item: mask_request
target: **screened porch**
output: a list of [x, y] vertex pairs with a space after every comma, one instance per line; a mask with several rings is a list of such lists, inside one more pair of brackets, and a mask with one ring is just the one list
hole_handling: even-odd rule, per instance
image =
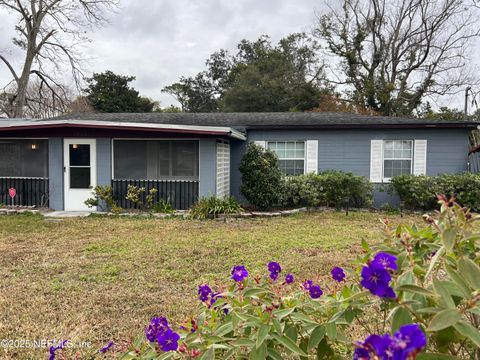
[[[48, 207], [49, 201], [48, 157], [48, 139], [0, 139], [0, 201], [2, 205]], [[14, 196], [10, 196], [10, 189], [15, 189]]]
[[114, 198], [122, 208], [134, 208], [138, 206], [125, 199], [129, 184], [140, 188], [144, 187], [146, 191], [142, 194], [143, 202], [150, 189], [154, 188], [158, 190], [155, 201], [164, 200], [170, 202], [175, 209], [189, 209], [198, 198], [199, 190], [199, 140], [156, 140], [144, 139], [140, 140], [126, 139], [116, 139], [112, 141], [113, 153], [113, 173], [112, 186]]

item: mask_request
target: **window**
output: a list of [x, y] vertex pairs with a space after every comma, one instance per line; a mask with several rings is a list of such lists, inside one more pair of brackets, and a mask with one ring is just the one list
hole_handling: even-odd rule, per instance
[[114, 140], [114, 179], [145, 180], [198, 180], [198, 141], [186, 140]]
[[395, 176], [412, 173], [413, 143], [411, 140], [385, 140], [383, 148], [383, 160], [384, 164], [383, 169], [383, 179], [388, 180]]
[[48, 140], [30, 139], [11, 139], [13, 140], [0, 139], [0, 177], [27, 177], [48, 178]]
[[276, 153], [279, 159], [279, 166], [283, 173], [288, 176], [304, 174], [305, 160], [305, 141], [287, 141], [285, 142], [268, 142], [268, 148]]

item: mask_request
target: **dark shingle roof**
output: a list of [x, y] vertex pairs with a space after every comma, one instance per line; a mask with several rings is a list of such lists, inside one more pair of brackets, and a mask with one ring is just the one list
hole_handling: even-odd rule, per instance
[[315, 127], [340, 128], [347, 127], [351, 128], [374, 127], [476, 127], [480, 122], [475, 122], [464, 120], [442, 120], [377, 116], [372, 116], [349, 113], [319, 112], [285, 112], [281, 113], [92, 113], [64, 115], [53, 119], [76, 120], [88, 120], [145, 123], [208, 126], [223, 126], [237, 128], [271, 128], [308, 128]]

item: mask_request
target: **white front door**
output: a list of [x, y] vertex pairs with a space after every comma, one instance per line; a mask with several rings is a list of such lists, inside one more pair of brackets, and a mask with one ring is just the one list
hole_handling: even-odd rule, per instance
[[64, 166], [65, 206], [65, 211], [82, 211], [95, 210], [86, 206], [84, 202], [92, 196], [92, 190], [96, 185], [96, 139], [64, 139]]

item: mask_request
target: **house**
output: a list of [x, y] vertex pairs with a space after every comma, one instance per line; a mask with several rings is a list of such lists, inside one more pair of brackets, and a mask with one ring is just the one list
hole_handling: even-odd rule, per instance
[[[68, 115], [44, 120], [0, 120], [0, 201], [5, 204], [47, 206], [57, 210], [86, 210], [84, 201], [91, 196], [91, 188], [97, 185], [111, 185], [115, 196], [123, 207], [132, 206], [124, 198], [129, 184], [159, 190], [160, 196], [170, 201], [176, 208], [185, 209], [200, 197], [215, 195], [220, 197], [231, 195], [241, 200], [239, 165], [248, 143], [253, 142], [277, 152], [282, 171], [288, 176], [331, 169], [346, 171], [367, 177], [376, 185], [375, 204], [379, 205], [396, 200], [380, 190], [394, 175], [414, 173], [432, 175], [467, 171], [469, 148], [469, 133], [480, 124], [471, 121], [427, 120], [373, 116], [345, 113], [293, 113], [191, 113], [93, 114]], [[17, 192], [13, 198], [8, 195], [12, 187]]]

